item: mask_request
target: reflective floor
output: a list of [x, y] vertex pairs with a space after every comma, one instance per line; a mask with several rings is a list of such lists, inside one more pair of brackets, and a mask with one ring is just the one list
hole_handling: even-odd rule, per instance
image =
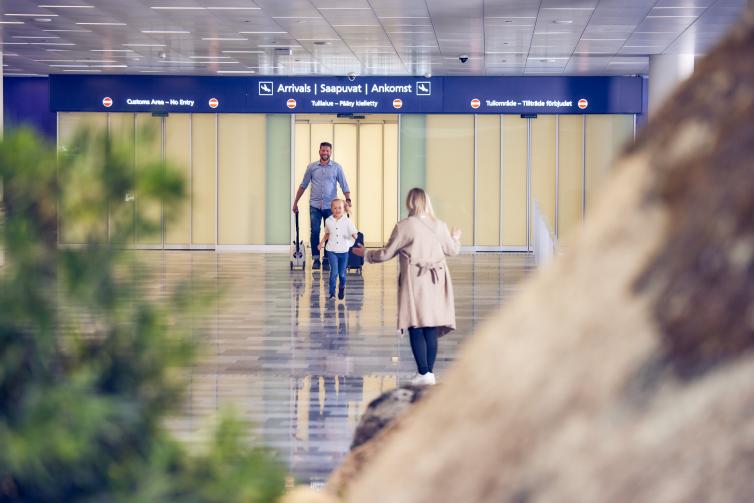
[[[348, 274], [345, 301], [327, 301], [327, 272], [290, 271], [287, 254], [217, 254], [213, 252], [139, 252], [156, 273], [152, 287], [157, 295], [186, 277], [200, 278], [210, 293], [221, 293], [221, 300], [194, 324], [204, 343], [198, 363], [191, 372], [190, 391], [182, 414], [169, 422], [169, 428], [188, 443], [201, 443], [219, 410], [230, 407], [250, 422], [249, 439], [275, 449], [299, 483], [321, 484], [349, 448], [355, 426], [367, 404], [378, 395], [406, 380], [416, 370], [407, 339], [402, 339], [396, 329], [397, 262], [364, 266], [363, 275]], [[519, 283], [534, 267], [532, 256], [525, 254], [475, 254], [448, 259], [455, 289], [458, 329], [441, 340], [435, 372], [439, 381], [469, 334], [515, 292]]]

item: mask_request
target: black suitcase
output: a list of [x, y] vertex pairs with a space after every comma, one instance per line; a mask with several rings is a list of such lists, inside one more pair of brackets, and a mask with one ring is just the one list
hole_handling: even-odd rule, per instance
[[[357, 274], [361, 275], [364, 262], [364, 257], [359, 256], [353, 253], [353, 245], [349, 250], [348, 255], [348, 260], [346, 270], [355, 270]], [[354, 246], [364, 246], [364, 236], [362, 232], [358, 232], [356, 239], [354, 243]]]
[[306, 250], [303, 241], [299, 237], [299, 215], [297, 211], [295, 214], [295, 222], [296, 238], [291, 247], [291, 251], [290, 270], [298, 269], [305, 270]]

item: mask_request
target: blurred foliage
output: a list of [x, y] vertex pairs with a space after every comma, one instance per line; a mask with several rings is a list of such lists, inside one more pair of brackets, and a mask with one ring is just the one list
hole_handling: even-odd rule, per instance
[[[180, 285], [157, 300], [149, 300], [145, 285], [149, 285], [149, 270], [121, 245], [136, 236], [153, 236], [163, 228], [160, 216], [152, 210], [162, 205], [167, 221], [184, 198], [184, 183], [178, 172], [158, 159], [135, 162], [133, 143], [114, 141], [105, 134], [82, 130], [70, 141], [68, 150], [60, 152], [27, 129], [8, 133], [0, 145], [0, 176], [3, 186], [0, 244], [5, 250], [5, 263], [0, 269], [0, 501], [112, 501], [259, 502], [275, 500], [283, 491], [284, 472], [266, 450], [248, 447], [243, 437], [244, 426], [234, 419], [221, 419], [213, 439], [199, 452], [190, 452], [165, 430], [164, 420], [179, 411], [196, 348], [197, 333], [192, 334], [191, 322], [198, 308], [208, 302], [189, 284]], [[63, 228], [75, 229], [83, 244], [76, 248], [58, 246], [58, 220]]]

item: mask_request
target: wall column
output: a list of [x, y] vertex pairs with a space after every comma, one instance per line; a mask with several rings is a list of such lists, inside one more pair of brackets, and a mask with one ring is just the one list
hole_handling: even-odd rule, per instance
[[653, 115], [657, 109], [661, 106], [667, 96], [675, 89], [676, 85], [687, 78], [693, 73], [694, 65], [694, 54], [669, 55], [659, 54], [657, 55], [651, 55], [649, 59], [649, 116]]

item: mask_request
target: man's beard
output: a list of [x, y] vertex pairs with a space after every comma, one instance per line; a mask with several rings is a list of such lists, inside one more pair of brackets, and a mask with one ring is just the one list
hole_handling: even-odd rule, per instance
[[324, 162], [328, 161], [330, 156], [328, 155], [321, 155], [320, 159], [322, 160], [320, 161], [326, 161]]

